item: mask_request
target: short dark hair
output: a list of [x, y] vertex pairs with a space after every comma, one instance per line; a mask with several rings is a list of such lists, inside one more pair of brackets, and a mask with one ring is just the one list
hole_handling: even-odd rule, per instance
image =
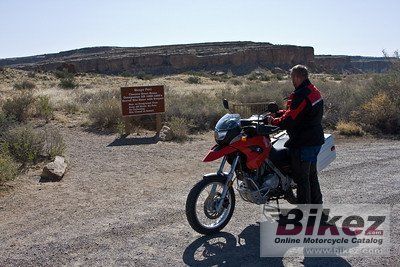
[[301, 77], [305, 79], [308, 79], [308, 70], [306, 66], [302, 65], [297, 65], [290, 69], [291, 76], [292, 75], [293, 75]]

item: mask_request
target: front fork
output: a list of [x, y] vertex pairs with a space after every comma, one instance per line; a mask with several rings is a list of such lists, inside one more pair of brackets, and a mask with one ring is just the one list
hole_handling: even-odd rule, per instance
[[[238, 154], [233, 161], [230, 172], [228, 173], [224, 172], [224, 168], [228, 157], [224, 156], [216, 175], [226, 177], [226, 180], [225, 185], [221, 194], [220, 199], [215, 207], [218, 212], [221, 209], [225, 199], [227, 193], [229, 189], [229, 187], [231, 187], [233, 183], [233, 179], [235, 174], [236, 167], [239, 161], [240, 157]], [[212, 187], [210, 194], [214, 195], [216, 190], [216, 186], [215, 183]]]

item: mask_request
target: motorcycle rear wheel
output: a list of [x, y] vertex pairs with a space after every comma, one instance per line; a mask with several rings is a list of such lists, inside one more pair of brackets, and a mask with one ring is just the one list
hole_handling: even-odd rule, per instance
[[[189, 193], [186, 202], [186, 217], [191, 227], [198, 233], [206, 235], [211, 235], [216, 233], [223, 229], [229, 222], [233, 214], [235, 206], [235, 196], [233, 188], [229, 187], [226, 196], [224, 200], [221, 199], [221, 194], [225, 185], [226, 178], [215, 175], [215, 176], [206, 177], [195, 185]], [[221, 209], [217, 211], [216, 207], [221, 200], [223, 203]]]

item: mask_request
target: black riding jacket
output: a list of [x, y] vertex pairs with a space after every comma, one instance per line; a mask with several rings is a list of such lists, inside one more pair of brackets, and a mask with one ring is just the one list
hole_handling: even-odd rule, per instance
[[272, 120], [272, 124], [286, 130], [289, 136], [289, 141], [284, 145], [287, 147], [298, 148], [306, 146], [316, 146], [324, 144], [324, 135], [322, 125], [321, 123], [323, 115], [323, 100], [319, 91], [307, 78], [301, 85], [296, 88], [293, 93], [289, 96], [287, 104], [287, 109], [279, 112], [281, 116]]

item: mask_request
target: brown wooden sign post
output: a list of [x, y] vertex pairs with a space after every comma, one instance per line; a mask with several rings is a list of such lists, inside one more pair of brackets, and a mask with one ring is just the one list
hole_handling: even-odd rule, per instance
[[157, 134], [161, 129], [161, 114], [165, 112], [165, 108], [164, 87], [162, 84], [157, 86], [145, 86], [125, 87], [121, 87], [121, 97], [122, 115], [125, 119], [125, 130], [126, 134], [130, 133], [131, 128], [128, 121], [128, 117], [134, 116], [151, 115], [156, 115], [156, 128]]

